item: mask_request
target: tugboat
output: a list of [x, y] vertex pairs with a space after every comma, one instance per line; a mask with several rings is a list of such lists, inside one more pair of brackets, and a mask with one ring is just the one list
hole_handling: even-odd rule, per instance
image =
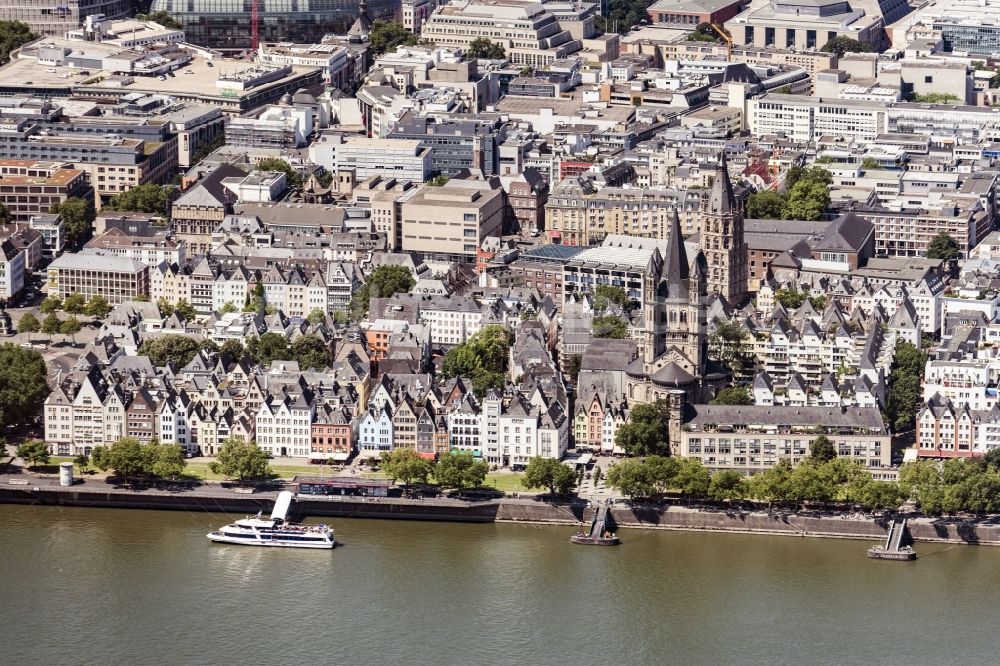
[[890, 523], [885, 545], [877, 545], [867, 550], [867, 557], [874, 559], [904, 561], [916, 560], [917, 555], [910, 545], [900, 545], [906, 528], [906, 519], [897, 525], [895, 519]]
[[575, 544], [584, 545], [591, 545], [608, 546], [619, 545], [620, 541], [616, 535], [607, 529], [607, 520], [610, 503], [608, 499], [596, 511], [588, 534], [581, 531], [570, 537], [570, 541]]
[[293, 496], [290, 491], [282, 491], [278, 496], [269, 519], [263, 518], [260, 512], [256, 516], [238, 520], [208, 534], [207, 538], [215, 542], [245, 545], [321, 549], [333, 549], [336, 543], [333, 534], [333, 529], [325, 525], [306, 526], [287, 523], [285, 519]]

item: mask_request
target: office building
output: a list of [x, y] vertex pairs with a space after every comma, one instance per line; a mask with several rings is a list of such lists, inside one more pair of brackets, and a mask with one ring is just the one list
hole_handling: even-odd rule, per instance
[[86, 172], [62, 162], [3, 159], [0, 163], [0, 202], [9, 212], [11, 221], [25, 223], [29, 222], [37, 216], [48, 214], [52, 206], [59, 204], [71, 197], [87, 198], [91, 196], [91, 188], [87, 181]]
[[133, 259], [95, 252], [93, 253], [65, 254], [54, 260], [47, 268], [47, 294], [62, 299], [72, 293], [79, 293], [87, 300], [96, 295], [101, 295], [112, 305], [149, 295], [149, 269], [147, 265]]
[[507, 210], [506, 195], [496, 182], [489, 181], [452, 179], [440, 187], [426, 186], [403, 202], [401, 208], [402, 251], [417, 253], [420, 257], [474, 264], [478, 249], [487, 237], [500, 235]]

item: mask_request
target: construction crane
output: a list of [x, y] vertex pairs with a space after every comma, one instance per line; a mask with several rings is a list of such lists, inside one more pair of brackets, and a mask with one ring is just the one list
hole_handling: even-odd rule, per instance
[[258, 6], [259, 0], [251, 0], [251, 48], [254, 52], [258, 49], [259, 43], [259, 11]]
[[710, 26], [725, 42], [727, 46], [727, 61], [731, 61], [732, 57], [733, 42], [731, 37], [727, 31], [721, 26], [717, 24], [711, 23]]

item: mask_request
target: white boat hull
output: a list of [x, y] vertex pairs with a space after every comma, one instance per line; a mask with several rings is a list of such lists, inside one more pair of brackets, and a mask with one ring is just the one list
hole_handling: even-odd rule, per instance
[[335, 547], [336, 543], [335, 538], [328, 541], [317, 541], [313, 542], [299, 541], [289, 541], [278, 539], [260, 539], [248, 536], [248, 537], [229, 535], [219, 532], [211, 532], [206, 537], [214, 542], [253, 546], [298, 548], [319, 549], [331, 549]]

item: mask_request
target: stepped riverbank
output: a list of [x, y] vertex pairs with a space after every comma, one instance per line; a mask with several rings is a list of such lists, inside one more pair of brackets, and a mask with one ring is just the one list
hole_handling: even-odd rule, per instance
[[[448, 498], [427, 499], [299, 496], [294, 504], [295, 518], [310, 517], [369, 518], [481, 523], [499, 522], [574, 525], [591, 520], [593, 508], [584, 499], [566, 503], [552, 503], [533, 498], [505, 498], [482, 501], [466, 501]], [[885, 536], [884, 520], [853, 514], [835, 514], [727, 511], [701, 508], [630, 506], [618, 504], [610, 512], [618, 528], [624, 528], [767, 534], [802, 537], [878, 540]], [[277, 490], [246, 494], [213, 483], [187, 489], [150, 489], [132, 490], [94, 483], [62, 487], [46, 479], [11, 479], [0, 487], [0, 503], [132, 509], [145, 509], [252, 514], [270, 510]], [[908, 525], [913, 541], [1000, 545], [1000, 518], [969, 520], [943, 518], [911, 517]]]

